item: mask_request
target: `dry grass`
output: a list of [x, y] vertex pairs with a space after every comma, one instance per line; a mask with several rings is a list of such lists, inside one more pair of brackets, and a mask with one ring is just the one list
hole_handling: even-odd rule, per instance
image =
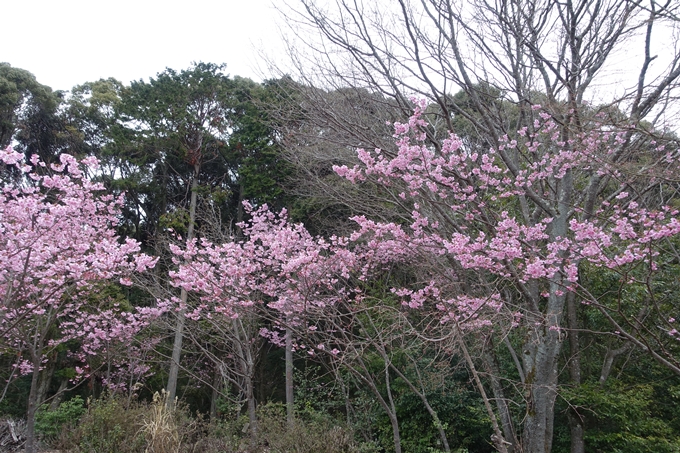
[[174, 410], [168, 408], [167, 401], [167, 392], [163, 391], [161, 393], [155, 392], [150, 409], [141, 429], [144, 434], [147, 445], [145, 453], [179, 453], [181, 445], [181, 440], [174, 412]]

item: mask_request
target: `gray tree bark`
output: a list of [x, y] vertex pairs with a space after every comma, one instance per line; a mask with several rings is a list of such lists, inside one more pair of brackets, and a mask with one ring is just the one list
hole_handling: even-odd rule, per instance
[[[180, 299], [181, 307], [177, 315], [172, 353], [167, 385], [166, 389], [167, 393], [167, 404], [168, 408], [174, 408], [176, 397], [182, 347], [186, 317], [185, 307], [188, 299], [188, 294], [186, 290], [182, 288], [180, 294]], [[190, 204], [190, 214], [189, 223], [187, 231], [187, 241], [191, 241], [194, 237], [194, 232], [196, 217], [196, 213], [198, 190], [198, 178], [200, 171], [200, 162], [194, 165], [194, 169], [191, 187]]]
[[291, 327], [286, 327], [285, 363], [285, 389], [286, 401], [287, 421], [288, 425], [292, 427], [295, 421], [294, 414], [294, 404], [293, 359], [293, 333]]

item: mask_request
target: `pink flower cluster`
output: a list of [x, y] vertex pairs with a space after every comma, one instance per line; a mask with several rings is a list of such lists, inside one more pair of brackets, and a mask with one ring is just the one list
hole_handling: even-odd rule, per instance
[[[74, 339], [81, 342], [85, 352], [92, 353], [113, 340], [126, 341], [158, 312], [141, 310], [133, 314], [118, 309], [103, 310], [92, 303], [92, 290], [99, 285], [119, 282], [128, 285], [131, 274], [153, 268], [157, 259], [141, 253], [139, 243], [130, 239], [122, 241], [115, 232], [122, 198], [115, 198], [105, 193], [102, 185], [87, 178], [86, 173], [97, 168], [98, 162], [92, 158], [77, 161], [73, 156], [62, 154], [59, 163], [48, 166], [35, 156], [25, 165], [21, 154], [8, 148], [0, 152], [0, 162], [7, 166], [3, 186], [0, 190], [0, 319], [0, 331], [7, 345], [20, 351], [33, 344], [32, 354], [40, 354], [35, 345], [47, 348]], [[29, 366], [22, 371], [28, 372], [33, 368]], [[51, 331], [55, 326], [59, 333]]]
[[[173, 247], [178, 270], [171, 274], [174, 284], [196, 294], [200, 302], [189, 310], [189, 317], [209, 316], [215, 312], [234, 317], [253, 307], [267, 307], [279, 313], [283, 323], [308, 322], [313, 314], [347, 299], [362, 301], [364, 296], [349, 280], [366, 281], [392, 263], [408, 261], [427, 263], [432, 266], [419, 284], [391, 290], [409, 308], [435, 307], [444, 322], [453, 322], [466, 329], [488, 327], [503, 310], [512, 328], [533, 317], [524, 307], [512, 306], [500, 294], [497, 283], [509, 282], [517, 288], [534, 285], [538, 297], [555, 299], [579, 288], [579, 264], [585, 261], [617, 270], [643, 262], [653, 269], [658, 241], [680, 234], [677, 211], [667, 207], [655, 211], [642, 208], [623, 190], [629, 185], [612, 158], [615, 148], [625, 142], [624, 133], [598, 127], [564, 142], [559, 125], [537, 107], [534, 128], [518, 130], [517, 138], [501, 137], [497, 148], [482, 152], [468, 150], [456, 134], [451, 134], [438, 150], [426, 144], [424, 131], [427, 126], [422, 117], [426, 105], [420, 101], [408, 123], [395, 123], [396, 156], [377, 150], [356, 152], [362, 165], [333, 167], [336, 173], [354, 183], [370, 181], [401, 191], [400, 198], [412, 206], [410, 222], [402, 225], [381, 222], [361, 216], [353, 218], [358, 228], [349, 237], [326, 240], [312, 237], [302, 226], [289, 224], [284, 211], [279, 217], [264, 207], [258, 209], [245, 205], [253, 220], [242, 226], [246, 238], [217, 245], [204, 241], [191, 241], [185, 248]], [[559, 184], [592, 174], [607, 176], [613, 182], [616, 205], [603, 200], [588, 217], [576, 202], [565, 206], [559, 193]], [[280, 345], [284, 338], [277, 329], [266, 329], [261, 333]], [[331, 344], [312, 343], [310, 350], [341, 352]], [[472, 289], [462, 290], [463, 272], [474, 274]], [[525, 159], [516, 168], [509, 164], [509, 154], [520, 153]], [[547, 330], [560, 332], [559, 316], [552, 315]], [[314, 336], [316, 325], [312, 322], [305, 330], [307, 337]], [[564, 223], [566, 233], [555, 234], [558, 220]], [[661, 156], [665, 166], [669, 156]], [[571, 200], [580, 199], [572, 192]]]
[[[423, 132], [427, 126], [422, 117], [426, 103], [417, 102], [414, 114], [407, 124], [394, 123], [398, 152], [392, 156], [379, 150], [356, 152], [363, 165], [334, 167], [337, 174], [355, 183], [369, 180], [392, 187], [406, 187], [400, 196], [413, 203], [410, 232], [397, 225], [375, 222], [362, 218], [355, 219], [360, 227], [352, 239], [366, 238], [376, 249], [390, 247], [396, 255], [400, 246], [418, 250], [418, 254], [445, 257], [463, 269], [487, 273], [487, 280], [508, 279], [521, 285], [536, 280], [545, 288], [549, 280], [560, 284], [542, 292], [545, 297], [560, 297], [578, 287], [579, 263], [585, 260], [596, 265], [616, 269], [644, 262], [654, 269], [655, 248], [662, 240], [680, 234], [677, 210], [667, 207], [654, 211], [640, 207], [625, 190], [629, 183], [612, 157], [625, 141], [626, 130], [618, 131], [597, 127], [566, 142], [561, 139], [560, 126], [538, 108], [533, 131], [524, 128], [518, 132], [518, 139], [500, 138], [498, 148], [483, 153], [468, 151], [456, 134], [451, 134], [438, 151], [426, 144]], [[492, 291], [482, 298], [470, 297], [445, 288], [459, 288], [435, 271], [431, 281], [420, 288], [394, 289], [407, 306], [418, 308], [430, 300], [445, 313], [443, 319], [460, 321], [473, 318], [481, 305], [488, 305], [494, 312], [498, 307], [499, 295]], [[557, 236], [551, 233], [560, 208], [557, 186], [568, 175], [573, 178], [594, 173], [619, 183], [614, 187], [616, 206], [603, 200], [595, 214], [584, 218], [582, 207], [574, 204], [566, 235]], [[520, 214], [519, 198], [533, 203], [534, 211], [544, 215], [532, 218]], [[524, 163], [511, 170], [508, 155], [512, 152], [526, 156]], [[668, 167], [673, 166], [677, 175], [678, 162], [660, 155], [659, 159]], [[382, 242], [379, 238], [391, 234], [399, 239], [399, 243]], [[653, 152], [660, 153], [664, 149], [658, 146]]]

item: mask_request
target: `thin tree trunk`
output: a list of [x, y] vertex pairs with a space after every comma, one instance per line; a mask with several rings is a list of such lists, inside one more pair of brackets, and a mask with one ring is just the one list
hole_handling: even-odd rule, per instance
[[[183, 340], [183, 333], [186, 320], [185, 313], [185, 309], [181, 308], [177, 315], [174, 340], [167, 387], [167, 404], [168, 408], [173, 408], [175, 403], [180, 362], [181, 352]], [[180, 295], [180, 300], [183, 307], [186, 303], [188, 295], [183, 288]]]
[[382, 393], [378, 388], [375, 382], [372, 374], [364, 362], [360, 353], [355, 350], [357, 360], [359, 365], [359, 369], [350, 364], [345, 364], [347, 370], [351, 372], [359, 381], [367, 385], [378, 401], [380, 405], [388, 416], [392, 427], [395, 453], [402, 453], [401, 445], [399, 424], [389, 388], [389, 378], [385, 383], [387, 389], [390, 402], [386, 401]]
[[217, 421], [217, 401], [220, 395], [219, 389], [221, 386], [222, 381], [221, 376], [221, 372], [220, 365], [216, 364], [213, 380], [210, 409], [210, 414], [209, 414], [211, 422]]
[[241, 238], [243, 235], [243, 233], [240, 226], [244, 219], [244, 212], [243, 201], [244, 201], [243, 197], [244, 189], [243, 184], [239, 184], [239, 194], [237, 203], [236, 222], [234, 228], [235, 234], [237, 238]]
[[615, 358], [629, 351], [632, 347], [632, 343], [628, 342], [621, 347], [617, 349], [608, 349], [602, 366], [601, 373], [599, 380], [599, 384], [602, 386], [609, 377]]
[[[28, 401], [26, 435], [25, 453], [35, 453], [37, 445], [35, 431], [35, 417], [38, 407], [39, 380], [40, 376], [41, 355], [34, 351], [33, 352], [33, 371]], [[43, 348], [37, 348], [39, 352]]]
[[[578, 386], [581, 384], [581, 374], [580, 349], [578, 327], [578, 321], [576, 300], [573, 293], [569, 293], [567, 300], [567, 320], [569, 329], [568, 336], [570, 348], [570, 354], [569, 367], [570, 379], [573, 385]], [[568, 416], [570, 428], [570, 453], [585, 453], [584, 432], [582, 418], [575, 407], [568, 411]]]
[[50, 386], [56, 367], [56, 351], [48, 356], [47, 364], [45, 365], [43, 370], [40, 373], [38, 388], [36, 405], [39, 407], [47, 398]]
[[238, 318], [233, 320], [232, 326], [235, 338], [234, 345], [237, 352], [239, 366], [243, 384], [242, 387], [246, 397], [250, 431], [253, 441], [256, 437], [258, 428], [257, 423], [256, 403], [254, 395], [254, 389], [253, 378], [255, 370], [255, 360], [251, 349], [253, 344], [246, 331], [246, 327], [243, 324], [242, 318]]
[[258, 424], [256, 408], [256, 403], [254, 395], [254, 387], [253, 382], [252, 375], [250, 375], [245, 377], [246, 390], [246, 394], [248, 410], [250, 429], [251, 434], [255, 440], [257, 434], [258, 428]]
[[52, 397], [49, 408], [51, 412], [52, 411], [56, 410], [59, 406], [63, 398], [66, 389], [68, 385], [69, 380], [70, 379], [66, 378], [61, 380], [59, 387], [55, 395]]
[[395, 453], [401, 453], [401, 447], [400, 432], [398, 423], [398, 419], [396, 415], [396, 409], [393, 398], [391, 390], [391, 386], [389, 372], [389, 366], [386, 360], [385, 373], [385, 381], [386, 393], [388, 397], [389, 405], [391, 410], [389, 411], [390, 419], [393, 429], [393, 439], [395, 447]]
[[[188, 298], [187, 291], [182, 288], [180, 294], [180, 310], [177, 314], [177, 320], [168, 380], [167, 387], [167, 404], [168, 408], [173, 408], [175, 403], [178, 377], [183, 338], [183, 333], [186, 321], [186, 316], [185, 309]], [[196, 214], [198, 179], [200, 168], [200, 163], [194, 164], [194, 173], [191, 187], [190, 210], [190, 216], [187, 234], [187, 242], [194, 238], [194, 231]]]
[[293, 426], [294, 422], [294, 404], [293, 371], [292, 339], [292, 329], [287, 326], [286, 331], [285, 365], [285, 389], [286, 397], [287, 419], [289, 426]]
[[[434, 424], [438, 431], [443, 448], [446, 453], [450, 452], [450, 447], [444, 427], [437, 413], [429, 403], [425, 390], [416, 388], [415, 386], [397, 367], [390, 363], [390, 367], [407, 385], [421, 400], [426, 409], [433, 419]], [[420, 375], [418, 371], [419, 380], [420, 382]]]
[[492, 436], [493, 443], [497, 450], [502, 453], [508, 453], [508, 446], [510, 443], [506, 441], [502, 432], [498, 424], [497, 418], [494, 412], [487, 394], [467, 347], [460, 333], [460, 328], [458, 331], [456, 338], [476, 385], [484, 403], [488, 415], [491, 421], [494, 433]]
[[[489, 376], [491, 386], [505, 439], [511, 444], [508, 447], [508, 453], [514, 452], [518, 442], [515, 433], [510, 412], [500, 378], [500, 370], [496, 358], [493, 354], [493, 351], [485, 351], [483, 357], [483, 362], [485, 370]], [[488, 347], [493, 347], [490, 341]]]
[[393, 431], [393, 440], [395, 449], [395, 453], [402, 453], [401, 443], [400, 436], [400, 431], [398, 421], [396, 414], [392, 412], [388, 412], [388, 414]]

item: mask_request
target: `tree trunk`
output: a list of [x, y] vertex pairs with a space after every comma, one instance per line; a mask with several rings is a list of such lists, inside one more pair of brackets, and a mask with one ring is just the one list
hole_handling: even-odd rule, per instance
[[[176, 397], [177, 386], [183, 337], [183, 332], [186, 320], [185, 315], [185, 309], [181, 308], [177, 315], [174, 340], [167, 386], [167, 404], [168, 408], [173, 408]], [[184, 288], [181, 291], [180, 298], [183, 307], [186, 303], [188, 295]]]
[[289, 426], [293, 426], [294, 422], [294, 399], [293, 376], [293, 366], [292, 343], [292, 329], [288, 326], [286, 330], [285, 365], [285, 391], [286, 397], [287, 419]]
[[385, 371], [385, 387], [389, 402], [385, 400], [385, 397], [376, 384], [374, 376], [364, 361], [359, 351], [355, 350], [357, 363], [358, 367], [345, 362], [346, 369], [354, 375], [357, 379], [368, 387], [376, 398], [380, 405], [388, 416], [393, 432], [393, 440], [395, 453], [402, 453], [399, 423], [391, 393], [389, 375], [388, 371], [389, 367], [386, 362]]
[[217, 401], [220, 395], [219, 389], [221, 386], [222, 381], [220, 365], [216, 363], [213, 380], [212, 392], [211, 397], [210, 412], [209, 414], [211, 422], [217, 421]]
[[253, 382], [252, 375], [248, 375], [250, 376], [246, 376], [245, 382], [246, 386], [246, 393], [250, 430], [251, 434], [255, 440], [257, 434], [258, 428], [258, 424], [256, 408], [256, 403], [254, 395], [254, 387]]
[[508, 447], [510, 443], [506, 441], [497, 420], [496, 415], [494, 412], [479, 374], [477, 371], [471, 356], [462, 336], [460, 333], [460, 329], [457, 325], [458, 332], [456, 338], [473, 378], [484, 403], [487, 413], [491, 422], [494, 433], [492, 436], [492, 441], [497, 450], [502, 453], [508, 453]]
[[534, 352], [529, 354], [529, 360], [534, 363], [524, 367], [527, 371], [526, 383], [527, 393], [527, 412], [525, 417], [523, 439], [523, 453], [550, 453], [552, 447], [554, 408], [557, 392], [557, 359], [560, 343], [555, 332], [549, 332], [546, 334], [534, 336], [538, 343], [534, 348]]
[[613, 349], [609, 348], [605, 356], [603, 363], [599, 380], [599, 384], [602, 386], [605, 383], [609, 376], [615, 359], [619, 356], [629, 351], [633, 347], [632, 343], [628, 342], [621, 347], [617, 349]]
[[392, 412], [388, 412], [389, 419], [392, 426], [393, 434], [393, 440], [395, 449], [395, 453], [402, 453], [400, 437], [400, 431], [398, 421], [396, 414]]
[[[499, 366], [493, 350], [484, 352], [483, 363], [491, 384], [491, 388], [493, 393], [500, 419], [504, 437], [506, 441], [510, 443], [508, 447], [508, 453], [514, 452], [518, 442], [513, 428], [512, 419], [503, 388], [501, 383]], [[490, 338], [487, 346], [493, 348]]]
[[49, 355], [47, 359], [47, 363], [39, 374], [40, 374], [39, 379], [37, 396], [36, 405], [38, 407], [47, 399], [47, 395], [49, 391], [50, 385], [56, 369], [56, 352]]
[[35, 415], [38, 408], [39, 386], [41, 355], [37, 353], [33, 354], [33, 371], [28, 401], [26, 435], [25, 453], [35, 453], [37, 450], [37, 445], [35, 431]]
[[[180, 298], [181, 303], [180, 310], [177, 314], [177, 318], [175, 330], [175, 334], [167, 386], [167, 404], [168, 408], [173, 408], [176, 397], [177, 385], [183, 338], [183, 332], [186, 321], [185, 314], [185, 308], [188, 298], [187, 290], [181, 289]], [[200, 168], [200, 163], [194, 164], [194, 171], [191, 188], [190, 209], [190, 217], [187, 232], [187, 242], [191, 241], [194, 237], [194, 233], [196, 214], [198, 179]]]
[[239, 194], [237, 203], [236, 222], [234, 228], [235, 235], [238, 239], [243, 237], [243, 233], [240, 226], [244, 219], [244, 210], [243, 203], [244, 199], [243, 198], [244, 188], [242, 182], [239, 186]]
[[[404, 381], [414, 394], [416, 394], [421, 400], [426, 409], [432, 418], [436, 428], [437, 428], [443, 448], [446, 453], [450, 453], [450, 447], [444, 427], [437, 413], [429, 403], [426, 393], [424, 389], [419, 390], [399, 369], [390, 362], [389, 365], [392, 370]], [[385, 353], [382, 350], [383, 357], [387, 363], [387, 358]]]
[[56, 393], [52, 398], [50, 403], [49, 410], [52, 411], [56, 410], [59, 406], [63, 398], [64, 393], [67, 388], [69, 380], [68, 378], [61, 379], [61, 381], [58, 389]]
[[396, 415], [396, 409], [391, 390], [391, 382], [389, 374], [389, 366], [386, 361], [385, 368], [385, 381], [386, 393], [388, 397], [389, 405], [391, 410], [388, 412], [390, 416], [390, 420], [392, 424], [393, 430], [393, 439], [396, 453], [401, 453], [400, 432], [398, 424], [398, 419]]
[[[567, 297], [564, 290], [569, 285], [562, 273], [556, 273], [550, 280], [545, 311], [541, 314], [537, 313], [527, 319], [527, 325], [531, 326], [532, 331], [525, 344], [523, 357], [524, 361], [527, 412], [525, 416], [523, 438], [523, 453], [550, 453], [552, 448], [554, 421], [554, 406], [557, 395], [558, 373], [558, 359], [562, 344], [564, 332], [561, 324]], [[568, 223], [573, 191], [573, 175], [571, 170], [567, 170], [559, 186], [556, 215], [551, 222], [550, 240], [555, 241], [568, 236]], [[564, 258], [564, 252], [560, 252], [561, 257]]]
[[568, 414], [570, 429], [570, 453], [585, 453], [584, 430], [582, 422], [578, 414], [576, 414], [571, 411], [570, 410]]
[[[581, 374], [580, 351], [577, 309], [577, 303], [573, 293], [569, 293], [567, 300], [567, 320], [569, 329], [568, 334], [570, 349], [569, 369], [570, 379], [573, 385], [578, 386], [581, 384]], [[582, 418], [576, 408], [571, 408], [568, 412], [568, 416], [570, 428], [570, 453], [585, 453], [584, 432]]]
[[246, 398], [250, 430], [253, 441], [256, 437], [258, 428], [257, 423], [256, 403], [254, 393], [254, 387], [253, 378], [255, 371], [255, 358], [252, 350], [253, 344], [252, 338], [248, 335], [247, 328], [243, 323], [243, 318], [233, 319], [232, 326], [235, 338], [234, 345], [237, 353], [242, 383], [242, 390], [245, 394]]
[[[533, 327], [524, 345], [523, 355], [525, 376], [526, 402], [526, 411], [523, 436], [523, 453], [550, 453], [552, 448], [554, 420], [554, 408], [558, 385], [558, 359], [561, 349], [564, 333], [561, 323], [563, 311], [566, 304], [566, 296], [562, 290], [565, 282], [559, 274], [551, 279], [549, 286], [549, 294], [544, 314], [537, 314], [526, 320], [528, 325]], [[559, 218], [554, 223], [554, 234], [561, 238], [567, 234], [559, 227], [566, 228], [566, 218]]]

